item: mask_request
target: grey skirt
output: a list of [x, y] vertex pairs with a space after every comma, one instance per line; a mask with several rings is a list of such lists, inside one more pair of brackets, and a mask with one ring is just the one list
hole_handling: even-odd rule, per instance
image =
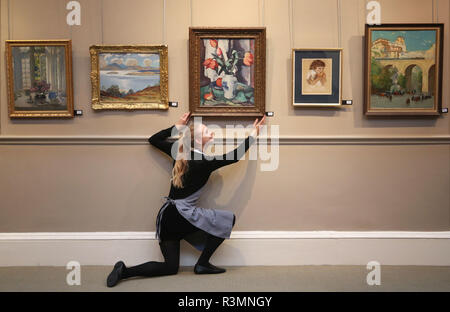
[[[168, 197], [162, 197], [167, 199], [159, 211], [156, 223], [156, 238], [161, 242], [161, 221], [166, 210], [169, 206], [173, 205], [181, 216], [193, 226], [192, 232], [183, 237], [188, 242], [198, 250], [203, 251], [206, 242], [207, 234], [209, 234], [226, 239], [230, 238], [231, 232], [233, 225], [234, 214], [230, 211], [217, 209], [208, 209], [196, 206], [196, 203], [198, 199], [203, 191], [205, 186], [199, 189], [199, 190], [187, 197], [182, 199], [172, 199]], [[195, 230], [197, 227], [198, 231]]]

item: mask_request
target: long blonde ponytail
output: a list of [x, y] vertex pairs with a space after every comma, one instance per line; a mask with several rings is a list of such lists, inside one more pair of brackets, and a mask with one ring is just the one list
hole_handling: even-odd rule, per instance
[[[178, 143], [178, 152], [181, 157], [176, 157], [178, 158], [175, 162], [174, 166], [172, 170], [172, 175], [171, 180], [173, 185], [178, 188], [184, 188], [183, 178], [184, 174], [188, 171], [188, 159], [191, 150], [194, 145], [194, 124], [193, 122], [189, 125], [190, 142], [185, 142], [189, 137], [185, 134], [187, 130], [186, 128], [178, 140], [177, 145]], [[188, 147], [185, 152], [183, 147], [187, 145]]]

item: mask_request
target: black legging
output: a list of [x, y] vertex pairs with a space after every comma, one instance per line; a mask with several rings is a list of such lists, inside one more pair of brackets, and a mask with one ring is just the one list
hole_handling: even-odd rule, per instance
[[[143, 276], [150, 277], [177, 274], [179, 269], [180, 247], [180, 240], [164, 240], [159, 243], [165, 262], [150, 261], [136, 266], [125, 268], [122, 273], [122, 278], [127, 278], [137, 276]], [[208, 264], [210, 258], [214, 252], [225, 239], [208, 234], [205, 247], [197, 263], [203, 265]], [[233, 221], [233, 227], [235, 223], [235, 215]]]

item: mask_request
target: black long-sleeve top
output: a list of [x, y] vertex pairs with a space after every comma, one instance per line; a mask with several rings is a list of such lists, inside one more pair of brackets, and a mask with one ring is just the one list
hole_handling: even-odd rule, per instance
[[[211, 156], [207, 158], [202, 153], [201, 160], [194, 159], [194, 155], [195, 151], [191, 151], [191, 158], [188, 162], [188, 169], [182, 178], [184, 187], [182, 188], [177, 188], [171, 182], [169, 197], [173, 199], [180, 199], [185, 198], [198, 190], [207, 183], [210, 175], [213, 171], [225, 166], [235, 163], [246, 153], [249, 148], [256, 140], [255, 136], [249, 135], [237, 148], [230, 152], [222, 155], [219, 159]], [[167, 141], [167, 138], [171, 136], [174, 127], [174, 133], [178, 133], [178, 131], [174, 124], [170, 127], [160, 131], [152, 136], [148, 139], [149, 143], [156, 147], [173, 159], [173, 164], [175, 164], [175, 159], [171, 156], [172, 145], [177, 143]]]

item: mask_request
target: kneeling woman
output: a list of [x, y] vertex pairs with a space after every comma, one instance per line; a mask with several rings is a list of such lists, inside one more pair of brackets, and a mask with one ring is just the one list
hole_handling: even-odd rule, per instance
[[[205, 125], [191, 123], [189, 127], [191, 140], [188, 144], [182, 144], [182, 138], [174, 143], [165, 140], [175, 132], [180, 132], [188, 122], [191, 113], [185, 113], [176, 124], [155, 134], [149, 138], [149, 142], [172, 158], [173, 164], [170, 193], [160, 210], [156, 222], [156, 235], [159, 240], [160, 248], [165, 261], [161, 262], [152, 261], [131, 267], [126, 267], [123, 261], [117, 262], [107, 279], [107, 287], [113, 287], [122, 279], [137, 276], [144, 276], [148, 277], [177, 274], [179, 268], [180, 248], [180, 240], [184, 239], [202, 252], [194, 268], [195, 274], [209, 274], [222, 273], [227, 270], [212, 265], [209, 261], [212, 255], [225, 238], [229, 238], [235, 222], [235, 215], [230, 211], [197, 207], [196, 203], [202, 192], [212, 172], [224, 166], [236, 163], [256, 140], [259, 134], [260, 126], [264, 124], [265, 116], [259, 121], [255, 119], [253, 131], [238, 148], [222, 156], [218, 159], [209, 157], [202, 152], [206, 144], [213, 139], [213, 135]], [[177, 144], [174, 148], [182, 157], [172, 154], [172, 144]], [[196, 146], [201, 146], [201, 150], [194, 148], [194, 142]], [[183, 150], [186, 146], [188, 150]]]

